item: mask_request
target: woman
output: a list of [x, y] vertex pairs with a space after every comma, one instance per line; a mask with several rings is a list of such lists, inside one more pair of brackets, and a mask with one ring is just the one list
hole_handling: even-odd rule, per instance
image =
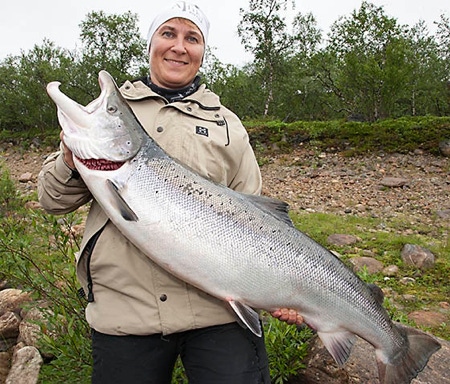
[[[86, 227], [77, 264], [77, 275], [87, 295], [86, 318], [92, 328], [92, 337], [94, 365], [92, 383], [170, 383], [175, 360], [180, 355], [190, 383], [270, 383], [267, 357], [263, 338], [259, 338], [236, 322], [236, 317], [227, 304], [183, 282], [156, 265], [129, 242], [108, 219], [94, 199], [86, 223]], [[246, 132], [238, 117], [221, 105], [218, 97], [201, 84], [197, 74], [203, 60], [209, 28], [209, 21], [197, 6], [181, 1], [168, 10], [156, 16], [149, 29], [147, 46], [149, 54], [150, 70], [148, 76], [133, 82], [127, 81], [120, 89], [146, 131], [168, 154], [184, 163], [204, 176], [243, 193], [259, 194], [261, 190], [260, 172]], [[75, 170], [71, 151], [64, 145], [64, 137], [62, 133], [62, 150], [58, 157], [45, 164], [39, 178], [38, 192], [41, 204], [50, 213], [63, 214], [74, 210], [93, 198]], [[295, 311], [283, 309], [272, 315], [290, 323], [301, 322]]]

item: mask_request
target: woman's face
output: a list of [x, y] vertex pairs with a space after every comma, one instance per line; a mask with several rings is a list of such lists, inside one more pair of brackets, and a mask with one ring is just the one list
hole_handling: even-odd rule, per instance
[[205, 46], [202, 34], [196, 25], [188, 20], [179, 18], [175, 18], [167, 21], [160, 26], [154, 34], [151, 41], [149, 54], [151, 79], [153, 83], [161, 87], [171, 89], [179, 89], [191, 84], [197, 73], [202, 63]]

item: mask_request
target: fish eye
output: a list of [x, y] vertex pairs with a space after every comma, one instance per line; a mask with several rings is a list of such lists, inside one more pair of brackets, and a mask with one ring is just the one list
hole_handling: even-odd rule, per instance
[[115, 113], [117, 111], [117, 107], [112, 105], [109, 105], [107, 108], [107, 112], [113, 114], [111, 113]]

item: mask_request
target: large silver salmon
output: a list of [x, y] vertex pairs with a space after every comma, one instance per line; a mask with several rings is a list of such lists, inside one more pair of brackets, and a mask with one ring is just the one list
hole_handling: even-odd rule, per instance
[[392, 384], [408, 383], [424, 368], [429, 358], [441, 346], [433, 338], [419, 331], [393, 323], [381, 303], [382, 299], [329, 251], [295, 228], [288, 216], [286, 204], [267, 198], [244, 195], [205, 179], [170, 157], [147, 135], [137, 120], [109, 74], [103, 70], [99, 75], [101, 96], [84, 108], [60, 92], [58, 82], [48, 84], [48, 93], [58, 107], [58, 117], [64, 132], [65, 143], [73, 151], [77, 169], [93, 195], [116, 226], [151, 259], [181, 279], [229, 303], [243, 322], [256, 334], [261, 335], [258, 314], [252, 308], [273, 311], [283, 307], [296, 309], [310, 327], [316, 330], [327, 349], [340, 365], [346, 362], [357, 334], [375, 347], [381, 383]]

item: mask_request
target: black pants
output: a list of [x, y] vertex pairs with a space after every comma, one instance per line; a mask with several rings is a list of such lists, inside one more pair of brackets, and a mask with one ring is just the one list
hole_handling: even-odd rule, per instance
[[92, 384], [170, 384], [174, 365], [179, 354], [181, 358], [190, 384], [270, 384], [268, 361], [263, 338], [256, 337], [250, 330], [241, 327], [236, 323], [210, 327], [164, 336], [160, 335], [140, 336], [112, 336], [93, 331], [92, 336], [94, 367], [93, 367]]

